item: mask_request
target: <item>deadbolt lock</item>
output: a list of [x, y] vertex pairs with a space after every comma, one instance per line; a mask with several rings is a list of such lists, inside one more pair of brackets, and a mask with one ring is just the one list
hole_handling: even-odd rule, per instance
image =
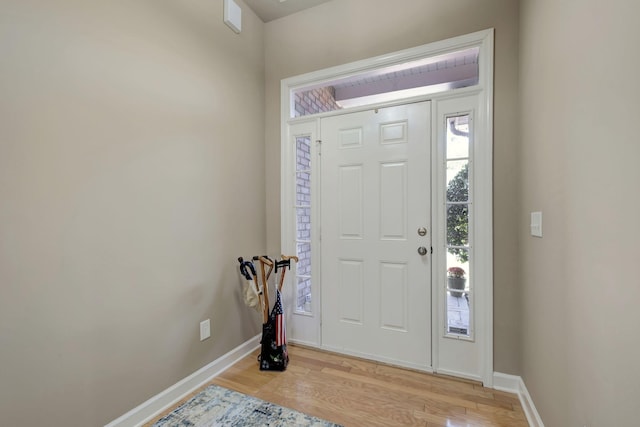
[[419, 236], [425, 236], [427, 233], [427, 229], [423, 227], [420, 227], [417, 231]]

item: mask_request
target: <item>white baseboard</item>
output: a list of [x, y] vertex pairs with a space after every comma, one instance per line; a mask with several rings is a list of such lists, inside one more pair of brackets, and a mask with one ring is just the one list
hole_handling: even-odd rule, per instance
[[493, 388], [497, 390], [513, 393], [517, 394], [528, 422], [531, 427], [545, 427], [524, 382], [520, 376], [510, 375], [497, 372], [494, 372], [493, 381]]
[[207, 383], [214, 377], [227, 369], [236, 362], [244, 357], [259, 347], [260, 343], [261, 335], [257, 335], [185, 378], [123, 415], [109, 423], [104, 427], [126, 427], [139, 426], [151, 420], [165, 409], [176, 403], [192, 392]]
[[493, 388], [497, 390], [503, 391], [516, 394], [519, 394], [519, 386], [521, 379], [519, 376], [512, 375], [494, 372], [493, 379]]

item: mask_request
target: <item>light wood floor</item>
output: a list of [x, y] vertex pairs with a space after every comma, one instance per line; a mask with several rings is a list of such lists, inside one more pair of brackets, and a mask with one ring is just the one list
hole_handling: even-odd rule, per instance
[[495, 426], [522, 427], [528, 426], [525, 416], [516, 395], [485, 388], [478, 383], [401, 369], [373, 362], [296, 346], [289, 346], [290, 362], [286, 372], [260, 372], [256, 359], [258, 351], [240, 361], [219, 376], [213, 379], [212, 383], [346, 426], [404, 426], [447, 427]]

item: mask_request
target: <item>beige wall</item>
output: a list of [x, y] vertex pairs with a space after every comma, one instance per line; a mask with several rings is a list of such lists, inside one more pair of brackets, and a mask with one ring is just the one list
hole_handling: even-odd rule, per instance
[[[280, 79], [492, 27], [496, 29], [494, 154], [495, 370], [523, 376], [547, 427], [631, 425], [638, 419], [632, 412], [640, 392], [640, 346], [637, 339], [639, 289], [635, 267], [638, 258], [640, 193], [633, 185], [640, 181], [636, 124], [640, 86], [635, 83], [640, 58], [633, 44], [639, 39], [638, 6], [632, 1], [434, 0], [340, 0], [264, 25], [245, 7], [242, 34], [236, 35], [222, 24], [221, 2], [160, 0], [131, 2], [0, 0], [0, 376], [0, 412], [6, 425], [103, 425], [259, 332], [259, 319], [239, 302], [235, 257], [263, 250], [280, 252], [279, 174]], [[529, 211], [544, 211], [544, 239], [528, 236]], [[198, 322], [212, 318], [212, 340], [198, 341]]]
[[[637, 124], [639, 115], [640, 86], [637, 81], [640, 56], [637, 46], [640, 35], [637, 19], [640, 9], [637, 2], [617, 0], [607, 2], [534, 0], [521, 2], [521, 48], [522, 164], [520, 225], [523, 296], [523, 377], [546, 426], [638, 426], [637, 404], [640, 394], [640, 342], [638, 338], [640, 289], [638, 275], [640, 228], [638, 224], [640, 169], [637, 164], [640, 157]], [[544, 217], [544, 238], [538, 239], [527, 236], [528, 216], [532, 210], [542, 210]]]
[[495, 73], [495, 152], [494, 188], [495, 230], [495, 369], [502, 372], [518, 374], [520, 361], [519, 330], [519, 291], [516, 280], [518, 271], [517, 242], [517, 218], [514, 214], [517, 207], [517, 88], [518, 2], [510, 0], [473, 1], [407, 0], [392, 2], [377, 0], [336, 0], [298, 14], [268, 23], [266, 27], [266, 97], [267, 197], [267, 242], [270, 252], [278, 253], [280, 245], [279, 169], [280, 157], [280, 84], [281, 79], [489, 28], [496, 28]]
[[[242, 35], [235, 35], [222, 22], [222, 2], [199, 0], [84, 1], [60, 0], [1, 0], [0, 5], [0, 338], [0, 425], [102, 426], [260, 332], [260, 320], [240, 302], [236, 256], [264, 251], [264, 68], [263, 23], [245, 8]], [[199, 343], [198, 323], [207, 317], [212, 319], [212, 339]]]

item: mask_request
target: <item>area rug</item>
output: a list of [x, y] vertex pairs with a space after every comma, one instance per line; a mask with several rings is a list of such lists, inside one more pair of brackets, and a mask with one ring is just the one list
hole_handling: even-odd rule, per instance
[[288, 426], [323, 427], [341, 427], [338, 425], [286, 408], [212, 384], [180, 406], [171, 413], [163, 417], [153, 424], [153, 427], [187, 427], [240, 426], [255, 427], [260, 426], [281, 427]]

